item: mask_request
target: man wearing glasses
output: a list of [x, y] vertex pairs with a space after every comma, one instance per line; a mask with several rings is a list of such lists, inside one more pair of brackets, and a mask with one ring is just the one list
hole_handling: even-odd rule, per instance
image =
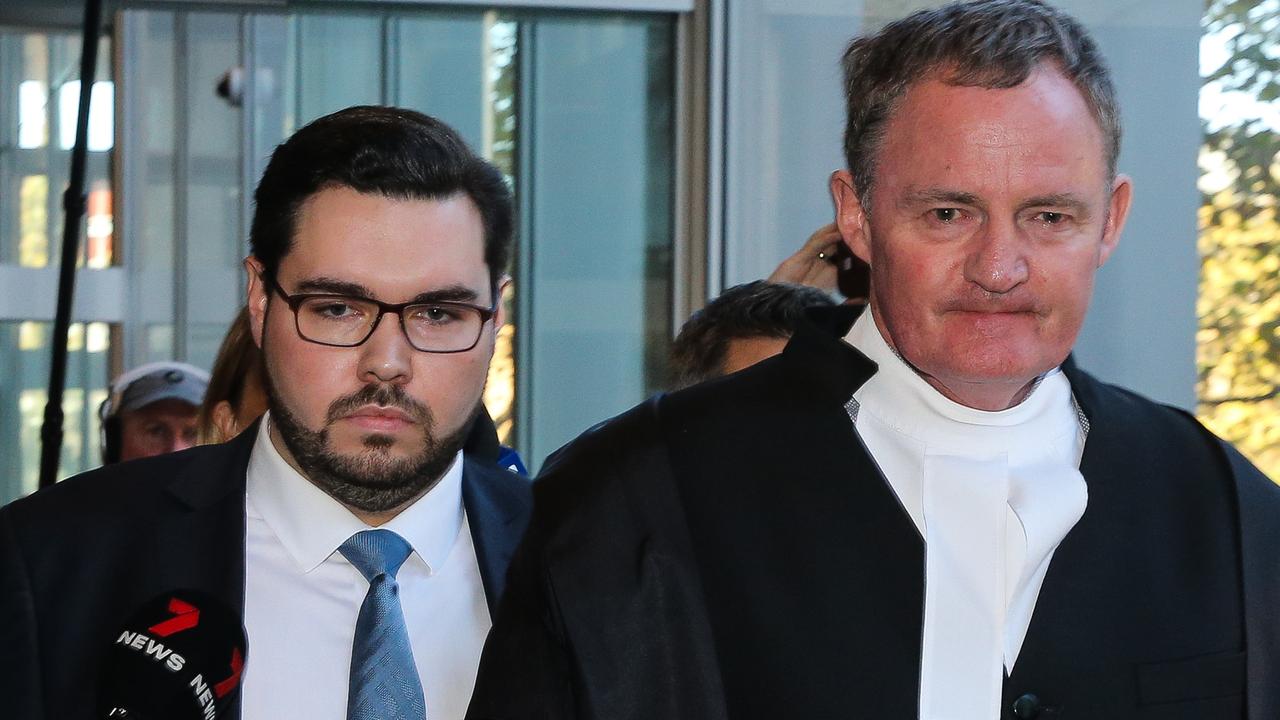
[[455, 132], [432, 118], [400, 109], [365, 107], [343, 110], [309, 124], [276, 150], [257, 189], [247, 270], [251, 326], [265, 359], [269, 411], [258, 427], [227, 444], [102, 470], [0, 509], [0, 626], [7, 627], [0, 685], [21, 718], [92, 718], [98, 658], [130, 611], [158, 592], [181, 587], [206, 591], [242, 611], [249, 647], [239, 706], [242, 718], [462, 718], [510, 554], [529, 514], [527, 481], [463, 451], [476, 418], [482, 415], [481, 396], [502, 313], [500, 299], [511, 240], [511, 197], [497, 169], [473, 155]]

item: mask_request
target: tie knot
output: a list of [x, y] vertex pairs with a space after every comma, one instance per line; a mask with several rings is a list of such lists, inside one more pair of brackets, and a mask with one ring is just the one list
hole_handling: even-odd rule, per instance
[[378, 529], [363, 531], [355, 534], [340, 546], [339, 552], [359, 570], [371, 584], [378, 575], [386, 574], [394, 578], [400, 567], [412, 551], [412, 546], [403, 538], [390, 530]]

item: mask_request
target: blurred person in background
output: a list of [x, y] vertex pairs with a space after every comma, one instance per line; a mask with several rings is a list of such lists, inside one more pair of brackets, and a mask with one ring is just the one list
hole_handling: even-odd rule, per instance
[[807, 308], [835, 305], [830, 294], [814, 287], [758, 280], [729, 288], [691, 316], [682, 327], [672, 345], [671, 364], [675, 390], [707, 380], [736, 372], [781, 352], [803, 319]]
[[264, 413], [267, 408], [267, 396], [263, 381], [262, 354], [252, 337], [247, 306], [237, 314], [224, 338], [214, 362], [207, 391], [197, 417], [198, 441], [202, 444], [225, 442], [236, 436]]
[[99, 409], [103, 437], [102, 446], [104, 464], [110, 464], [160, 455], [192, 447], [197, 443], [197, 413], [208, 387], [209, 375], [201, 369], [185, 363], [165, 361], [145, 364], [122, 374], [112, 383], [110, 393]]
[[844, 304], [864, 304], [868, 296], [870, 271], [866, 263], [852, 254], [842, 240], [837, 226], [832, 223], [817, 229], [797, 251], [783, 261], [766, 280], [748, 282], [727, 289], [688, 319], [674, 341], [670, 352], [673, 389], [680, 389], [709, 379], [736, 372], [781, 352], [802, 321], [807, 308], [834, 305], [837, 294], [844, 297]]

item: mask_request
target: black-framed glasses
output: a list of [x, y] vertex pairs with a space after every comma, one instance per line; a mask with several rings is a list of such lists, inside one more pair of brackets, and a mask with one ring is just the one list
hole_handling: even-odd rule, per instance
[[403, 334], [411, 346], [419, 351], [434, 353], [455, 353], [469, 351], [477, 345], [485, 324], [495, 315], [496, 309], [453, 301], [419, 302], [392, 304], [365, 297], [330, 294], [288, 294], [273, 278], [263, 273], [262, 278], [288, 305], [294, 314], [296, 331], [303, 339], [316, 344], [337, 347], [353, 347], [361, 345], [373, 334], [384, 315], [389, 313], [398, 316]]

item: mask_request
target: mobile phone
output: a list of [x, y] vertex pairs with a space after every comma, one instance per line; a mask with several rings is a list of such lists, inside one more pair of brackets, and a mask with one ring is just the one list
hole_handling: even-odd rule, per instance
[[843, 241], [836, 245], [835, 253], [832, 260], [837, 269], [837, 287], [840, 293], [850, 300], [867, 300], [869, 296], [870, 276], [870, 270], [869, 265], [853, 254]]

